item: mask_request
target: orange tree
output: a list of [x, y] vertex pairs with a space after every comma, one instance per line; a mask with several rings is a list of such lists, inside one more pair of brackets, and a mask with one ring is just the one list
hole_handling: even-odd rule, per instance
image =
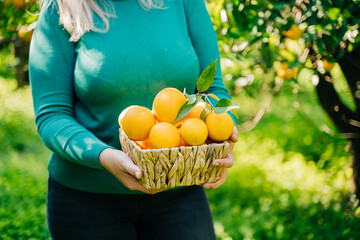
[[[344, 137], [348, 139], [352, 145], [354, 178], [356, 195], [360, 198], [360, 59], [360, 37], [359, 33], [360, 23], [360, 0], [355, 0], [222, 0], [218, 1], [209, 1], [212, 16], [218, 36], [221, 50], [224, 57], [240, 63], [245, 58], [251, 55], [250, 68], [255, 69], [261, 69], [264, 75], [260, 83], [253, 81], [253, 77], [246, 82], [242, 81], [241, 88], [246, 91], [250, 91], [251, 87], [258, 89], [263, 85], [267, 85], [274, 95], [278, 92], [284, 80], [297, 81], [297, 74], [303, 70], [311, 71], [313, 80], [320, 104]], [[334, 80], [331, 74], [331, 70], [335, 63], [338, 63], [345, 77], [352, 96], [353, 108], [349, 108], [340, 97], [334, 86]], [[236, 78], [247, 79], [240, 73], [235, 73], [230, 78], [233, 84], [233, 91], [237, 90]]]
[[0, 49], [11, 44], [13, 48], [16, 59], [16, 76], [18, 83], [19, 88], [28, 82], [27, 67], [27, 61], [30, 41], [32, 36], [32, 32], [36, 23], [38, 10], [38, 6], [35, 2], [35, 0], [0, 0]]

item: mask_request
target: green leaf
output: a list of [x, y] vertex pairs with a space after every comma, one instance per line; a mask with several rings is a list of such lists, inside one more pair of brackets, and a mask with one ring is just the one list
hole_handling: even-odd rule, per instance
[[190, 95], [186, 93], [185, 94], [186, 98], [188, 99], [188, 103], [191, 104], [195, 102], [197, 98], [198, 97], [194, 94], [190, 94]]
[[233, 113], [236, 118], [239, 119], [238, 115], [237, 114], [235, 110], [234, 112], [234, 109], [229, 110], [232, 112], [230, 113]]
[[216, 107], [214, 108], [214, 112], [218, 114], [233, 110], [234, 109], [240, 108], [240, 106], [230, 106], [228, 107]]
[[290, 62], [291, 62], [295, 61], [296, 58], [295, 57], [291, 52], [285, 49], [281, 49], [280, 51], [279, 49], [279, 53], [282, 57]]
[[222, 99], [217, 103], [215, 107], [227, 107], [232, 105], [232, 101], [229, 99], [223, 98], [225, 99]]
[[174, 124], [178, 122], [180, 120], [184, 118], [199, 101], [200, 101], [201, 97], [202, 96], [196, 96], [196, 98], [195, 102], [194, 102], [190, 104], [188, 100], [182, 107], [181, 107], [175, 120]]
[[288, 69], [291, 69], [299, 65], [299, 63], [298, 59], [295, 59], [295, 61], [291, 62], [288, 67]]
[[329, 9], [328, 10], [328, 14], [327, 14], [330, 19], [334, 21], [335, 20], [339, 18], [339, 14], [341, 10], [338, 8], [331, 8]]
[[278, 11], [282, 11], [283, 8], [289, 4], [287, 3], [274, 3], [274, 6], [273, 4], [274, 9]]
[[208, 89], [209, 89], [212, 84], [214, 80], [216, 71], [217, 63], [217, 59], [212, 63], [202, 72], [197, 81], [197, 86], [198, 92], [204, 92]]
[[239, 106], [234, 106], [232, 105], [232, 101], [228, 99], [221, 99], [214, 108], [214, 112], [218, 114], [229, 111], [233, 109], [240, 108]]

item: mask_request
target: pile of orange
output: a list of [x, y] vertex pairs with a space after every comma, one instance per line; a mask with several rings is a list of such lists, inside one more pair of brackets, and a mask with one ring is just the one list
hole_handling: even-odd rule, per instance
[[221, 142], [227, 140], [232, 134], [234, 127], [233, 121], [229, 114], [225, 113], [217, 114], [214, 112], [207, 113], [204, 121], [200, 118], [201, 114], [206, 107], [206, 103], [203, 101], [198, 102], [186, 116], [175, 124], [175, 121], [180, 109], [187, 101], [185, 95], [175, 88], [165, 88], [157, 94], [153, 102], [152, 110], [142, 106], [133, 105], [128, 107], [122, 111], [119, 117], [119, 124], [121, 128], [129, 138], [133, 140], [143, 149], [153, 149], [168, 148], [184, 146], [194, 146], [201, 145], [208, 141], [216, 141]]

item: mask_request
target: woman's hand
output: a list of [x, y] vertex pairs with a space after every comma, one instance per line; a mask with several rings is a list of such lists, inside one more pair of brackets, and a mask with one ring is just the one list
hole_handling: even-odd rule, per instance
[[137, 190], [146, 193], [150, 194], [154, 194], [163, 191], [161, 190], [149, 190], [144, 187], [139, 181], [141, 177], [142, 173], [141, 169], [136, 165], [132, 161], [127, 154], [122, 151], [113, 149], [111, 148], [107, 148], [101, 152], [99, 157], [101, 165], [109, 172], [112, 174], [130, 190]]
[[233, 152], [234, 143], [237, 142], [239, 134], [237, 129], [234, 125], [234, 130], [229, 140], [230, 145], [228, 153], [226, 157], [227, 158], [219, 159], [215, 159], [212, 163], [212, 165], [220, 167], [223, 167], [219, 180], [213, 183], [207, 183], [203, 184], [203, 187], [206, 188], [211, 189], [215, 189], [222, 185], [226, 180], [227, 176], [227, 168], [228, 168], [232, 167], [234, 163], [234, 159]]

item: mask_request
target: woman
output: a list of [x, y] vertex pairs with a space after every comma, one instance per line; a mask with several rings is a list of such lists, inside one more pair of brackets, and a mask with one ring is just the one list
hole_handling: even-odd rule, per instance
[[[182, 90], [195, 91], [198, 74], [219, 56], [216, 36], [203, 0], [166, 0], [162, 1], [138, 0], [97, 1], [93, 0], [47, 0], [43, 5], [33, 37], [30, 52], [30, 78], [34, 104], [36, 125], [44, 144], [53, 152], [48, 166], [49, 174], [47, 201], [47, 217], [50, 233], [53, 239], [215, 239], [209, 206], [203, 188], [218, 188], [226, 179], [226, 169], [233, 165], [232, 145], [227, 157], [213, 162], [225, 168], [218, 182], [160, 192], [146, 189], [138, 182], [142, 172], [121, 149], [118, 137], [117, 117], [121, 111], [130, 105], [141, 105], [149, 108], [157, 92], [166, 87], [174, 87]], [[215, 80], [209, 91], [223, 98], [230, 98], [221, 78], [220, 63]], [[237, 141], [236, 128], [230, 140]]]

